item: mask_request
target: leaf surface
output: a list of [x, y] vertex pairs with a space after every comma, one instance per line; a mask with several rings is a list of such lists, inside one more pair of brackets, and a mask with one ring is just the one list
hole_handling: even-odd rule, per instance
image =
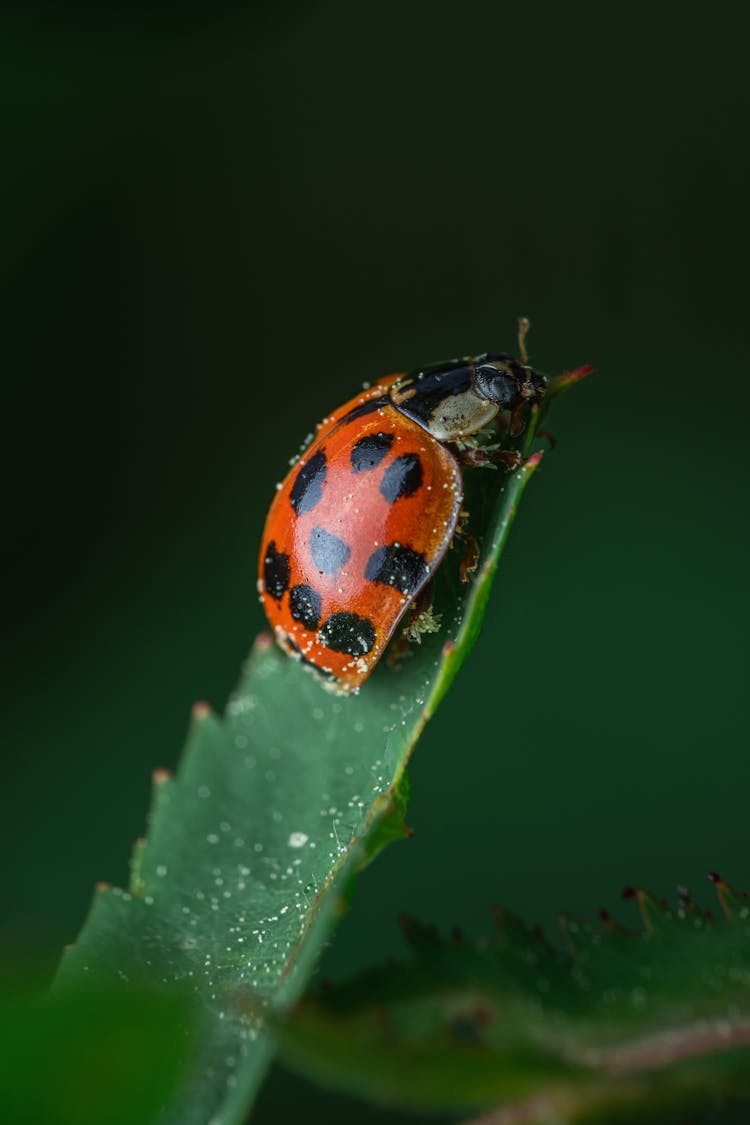
[[489, 943], [442, 939], [431, 929], [407, 919], [404, 929], [413, 957], [404, 963], [375, 970], [306, 997], [280, 1026], [284, 1060], [315, 1080], [365, 1098], [412, 1109], [465, 1110], [499, 1105], [487, 1119], [496, 1123], [608, 1120], [630, 1119], [667, 1120], [684, 1110], [726, 1101], [750, 1102], [750, 903], [719, 881], [720, 918], [684, 899], [674, 911], [639, 890], [631, 892], [641, 909], [641, 928], [624, 930], [607, 916], [597, 926], [571, 918], [561, 919], [564, 947], [552, 945], [503, 911], [497, 912], [498, 935]]

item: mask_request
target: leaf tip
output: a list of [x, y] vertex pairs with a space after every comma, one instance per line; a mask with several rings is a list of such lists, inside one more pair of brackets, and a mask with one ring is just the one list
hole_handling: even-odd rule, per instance
[[130, 880], [129, 887], [131, 894], [137, 897], [142, 897], [145, 893], [145, 888], [141, 876], [142, 863], [145, 850], [147, 846], [147, 838], [144, 836], [138, 836], [134, 842], [130, 860]]
[[159, 788], [171, 780], [172, 776], [171, 771], [163, 767], [159, 767], [152, 772], [152, 782], [155, 787]]
[[210, 716], [212, 710], [210, 704], [205, 701], [197, 701], [193, 704], [192, 711], [192, 718], [196, 721], [202, 721]]
[[525, 468], [532, 471], [538, 467], [543, 457], [543, 451], [540, 450], [532, 454], [525, 462]]
[[563, 372], [551, 378], [549, 386], [549, 394], [553, 396], [566, 390], [586, 377], [597, 369], [591, 364], [584, 364], [575, 368]]
[[94, 892], [95, 891], [95, 896], [99, 896], [111, 888], [112, 885], [108, 882], [104, 881], [100, 881], [95, 884]]
[[745, 918], [750, 911], [750, 905], [746, 894], [739, 893], [715, 871], [709, 871], [708, 876], [709, 881], [714, 884], [718, 901], [725, 916], [729, 921], [736, 917]]
[[274, 641], [273, 635], [268, 631], [263, 631], [256, 636], [254, 646], [257, 651], [267, 651], [273, 647]]
[[640, 886], [626, 886], [622, 892], [622, 898], [626, 900], [634, 900], [640, 913], [645, 933], [650, 934], [658, 923], [671, 915], [666, 901], [656, 899], [653, 895]]

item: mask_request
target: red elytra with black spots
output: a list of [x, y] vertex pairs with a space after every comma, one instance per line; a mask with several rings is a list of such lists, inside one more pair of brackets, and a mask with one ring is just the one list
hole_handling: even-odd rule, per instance
[[258, 588], [268, 619], [282, 648], [318, 674], [329, 688], [344, 695], [358, 691], [379, 660], [402, 618], [441, 562], [455, 533], [464, 494], [457, 443], [489, 426], [501, 411], [517, 412], [527, 403], [540, 400], [546, 388], [546, 379], [506, 354], [495, 354], [456, 361], [409, 374], [389, 376], [343, 405], [319, 424], [316, 435], [278, 489], [267, 518], [260, 549]]

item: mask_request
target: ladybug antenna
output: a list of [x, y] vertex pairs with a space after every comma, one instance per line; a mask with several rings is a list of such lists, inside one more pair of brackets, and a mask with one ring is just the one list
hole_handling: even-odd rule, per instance
[[518, 343], [520, 359], [523, 366], [528, 366], [528, 355], [526, 345], [526, 337], [531, 326], [530, 320], [526, 317], [520, 317], [518, 321]]

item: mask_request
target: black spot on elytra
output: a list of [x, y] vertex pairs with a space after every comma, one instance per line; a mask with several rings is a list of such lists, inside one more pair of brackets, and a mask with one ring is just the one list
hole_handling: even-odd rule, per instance
[[264, 560], [264, 583], [267, 594], [279, 601], [288, 587], [290, 578], [290, 564], [289, 555], [277, 550], [275, 541], [270, 541], [266, 549]]
[[396, 458], [387, 469], [380, 486], [381, 493], [389, 503], [394, 503], [397, 499], [411, 495], [421, 487], [423, 479], [423, 473], [421, 461], [417, 454], [406, 454]]
[[424, 556], [410, 548], [395, 544], [390, 544], [380, 548], [371, 555], [366, 565], [365, 576], [368, 580], [397, 588], [403, 595], [410, 595], [422, 585], [430, 573]]
[[393, 434], [380, 433], [373, 435], [365, 436], [356, 442], [351, 451], [350, 457], [352, 466], [355, 472], [369, 471], [377, 467], [390, 450], [394, 439]]
[[322, 605], [320, 596], [314, 588], [305, 584], [300, 584], [293, 587], [290, 592], [290, 610], [292, 617], [307, 629], [313, 631], [317, 630], [319, 625]]
[[338, 612], [329, 616], [322, 626], [318, 635], [320, 642], [331, 650], [357, 657], [363, 656], [370, 652], [375, 643], [376, 635], [375, 628], [370, 620], [349, 612]]
[[340, 538], [320, 527], [314, 527], [310, 537], [310, 549], [313, 562], [320, 573], [333, 576], [347, 561], [351, 553], [350, 549]]
[[297, 516], [310, 511], [317, 505], [321, 498], [327, 470], [326, 454], [321, 450], [312, 456], [309, 460], [300, 470], [290, 492], [290, 502]]

